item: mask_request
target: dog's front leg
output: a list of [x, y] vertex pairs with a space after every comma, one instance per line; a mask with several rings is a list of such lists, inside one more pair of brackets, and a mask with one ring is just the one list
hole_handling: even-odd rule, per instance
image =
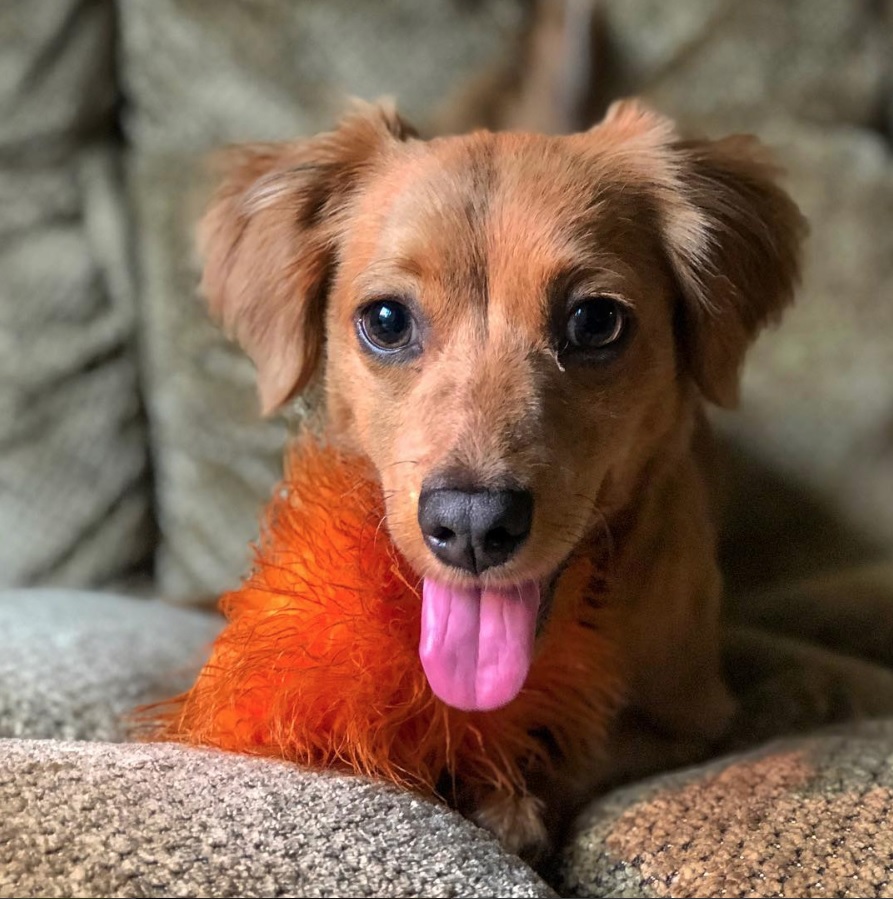
[[546, 803], [533, 794], [520, 794], [494, 790], [481, 796], [476, 806], [469, 816], [474, 822], [495, 834], [506, 850], [520, 856], [532, 864], [536, 864], [546, 857], [553, 847], [545, 821]]

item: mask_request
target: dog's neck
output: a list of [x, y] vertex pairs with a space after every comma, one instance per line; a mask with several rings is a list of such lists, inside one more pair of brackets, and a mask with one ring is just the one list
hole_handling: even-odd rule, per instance
[[[643, 466], [637, 488], [631, 492], [631, 500], [606, 519], [610, 533], [610, 600], [619, 634], [628, 650], [628, 678], [631, 704], [662, 729], [699, 739], [714, 739], [731, 712], [731, 700], [720, 686], [718, 649], [719, 641], [716, 608], [721, 599], [722, 583], [717, 563], [714, 529], [699, 445], [708, 429], [701, 409], [692, 403], [689, 415], [684, 417], [658, 453]], [[704, 634], [704, 627], [718, 631], [714, 634]]]

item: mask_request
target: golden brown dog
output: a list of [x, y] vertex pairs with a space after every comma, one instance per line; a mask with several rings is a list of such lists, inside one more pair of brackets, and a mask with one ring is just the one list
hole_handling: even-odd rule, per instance
[[337, 130], [308, 140], [243, 147], [229, 157], [229, 171], [201, 226], [205, 292], [213, 312], [254, 360], [264, 412], [277, 410], [319, 374], [324, 378], [327, 438], [370, 460], [381, 479], [389, 535], [424, 583], [421, 659], [435, 694], [457, 708], [488, 710], [510, 703], [524, 683], [556, 578], [571, 555], [603, 534], [610, 540], [609, 608], [627, 687], [602, 753], [586, 770], [566, 770], [518, 800], [498, 794], [472, 797], [470, 811], [513, 848], [536, 852], [593, 788], [654, 767], [694, 759], [722, 732], [732, 711], [718, 659], [718, 605], [721, 588], [705, 486], [695, 447], [704, 402], [733, 405], [743, 358], [755, 336], [792, 298], [804, 225], [794, 203], [774, 184], [774, 172], [753, 140], [680, 141], [671, 123], [634, 102], [620, 102], [593, 130], [568, 136], [484, 132], [422, 141], [386, 107], [368, 107], [347, 118]]

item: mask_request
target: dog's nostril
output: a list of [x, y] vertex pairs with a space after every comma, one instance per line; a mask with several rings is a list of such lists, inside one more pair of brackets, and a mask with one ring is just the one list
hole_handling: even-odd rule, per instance
[[454, 539], [456, 535], [454, 531], [446, 527], [435, 527], [430, 534], [431, 538], [439, 543], [445, 544]]
[[518, 542], [518, 538], [509, 533], [507, 529], [503, 527], [499, 527], [491, 530], [485, 535], [485, 548], [489, 551], [497, 552], [509, 550]]

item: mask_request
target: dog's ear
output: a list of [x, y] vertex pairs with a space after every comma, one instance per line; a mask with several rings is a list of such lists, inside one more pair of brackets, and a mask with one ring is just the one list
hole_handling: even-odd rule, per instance
[[678, 158], [680, 195], [684, 206], [669, 213], [666, 226], [668, 253], [683, 293], [678, 334], [696, 380], [706, 399], [729, 408], [737, 403], [740, 375], [746, 352], [762, 328], [776, 321], [792, 299], [799, 279], [802, 241], [806, 233], [805, 221], [794, 203], [775, 181], [777, 171], [756, 139], [747, 136], [737, 136], [717, 141], [676, 141], [670, 148]]
[[631, 150], [625, 164], [632, 166], [638, 160], [648, 188], [655, 196], [655, 207], [666, 250], [681, 292], [678, 335], [692, 374], [706, 399], [726, 407], [737, 403], [740, 372], [747, 349], [765, 325], [776, 320], [791, 301], [799, 277], [801, 248], [807, 225], [793, 201], [776, 183], [778, 172], [754, 137], [740, 135], [716, 141], [679, 139], [671, 122], [635, 102], [625, 101], [613, 105], [601, 126]]
[[324, 344], [325, 295], [347, 210], [366, 173], [389, 147], [413, 134], [393, 109], [382, 106], [365, 106], [345, 119], [336, 130], [310, 139], [235, 147], [219, 155], [224, 177], [199, 225], [198, 242], [203, 264], [201, 287], [212, 314], [255, 362], [262, 413], [271, 414], [309, 382], [318, 364]]

